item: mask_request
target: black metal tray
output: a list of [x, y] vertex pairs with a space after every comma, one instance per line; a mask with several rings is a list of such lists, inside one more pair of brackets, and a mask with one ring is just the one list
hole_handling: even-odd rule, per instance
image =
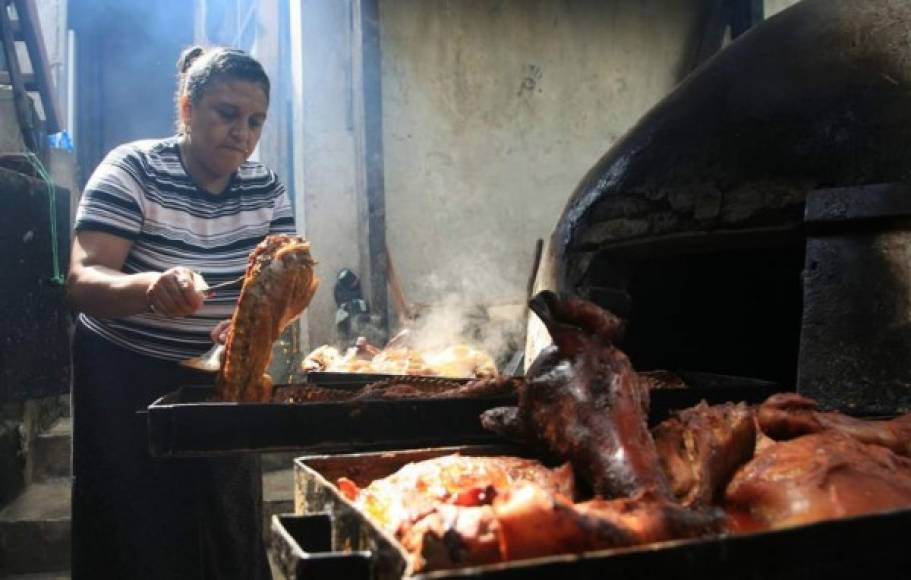
[[[546, 578], [555, 580], [608, 578], [644, 580], [699, 579], [788, 580], [850, 578], [907, 578], [911, 565], [911, 550], [906, 549], [905, 533], [911, 523], [911, 508], [822, 522], [780, 530], [672, 541], [627, 548], [595, 551], [577, 555], [562, 555], [515, 562], [419, 574], [412, 578], [439, 580], [464, 577], [500, 579]], [[302, 565], [320, 561], [322, 576], [305, 576], [309, 578], [344, 578], [354, 580], [394, 580], [400, 578], [406, 569], [405, 554], [396, 540], [377, 527], [336, 489], [334, 482], [341, 474], [366, 481], [385, 476], [406, 463], [457, 452], [473, 455], [510, 454], [525, 455], [521, 448], [479, 447], [428, 449], [388, 453], [301, 457], [295, 461], [295, 505], [298, 515], [274, 516], [272, 524], [272, 541], [282, 558], [280, 566], [287, 580], [306, 578], [295, 571]], [[348, 557], [345, 550], [358, 551]]]
[[491, 407], [514, 404], [514, 397], [406, 399], [297, 403], [230, 403], [214, 401], [214, 387], [189, 386], [181, 388], [155, 401], [147, 410], [149, 449], [154, 456], [194, 456], [244, 452], [299, 450], [327, 452], [390, 449], [447, 445], [457, 443], [482, 443], [496, 441], [496, 436], [482, 428], [478, 416]]
[[[153, 402], [147, 411], [150, 452], [156, 456], [194, 456], [246, 452], [301, 450], [312, 452], [347, 452], [503, 442], [496, 435], [483, 429], [479, 417], [482, 412], [493, 407], [515, 404], [515, 397], [477, 398], [440, 398], [297, 403], [228, 403], [213, 401], [213, 387], [190, 386], [181, 388]], [[663, 421], [672, 411], [690, 407], [703, 399], [712, 404], [730, 401], [760, 402], [782, 388], [774, 383], [754, 379], [694, 373], [681, 373], [691, 387], [653, 390], [651, 394], [650, 422]], [[332, 388], [360, 388], [363, 384], [339, 383]]]
[[[637, 547], [548, 557], [538, 559], [415, 575], [409, 578], [428, 580], [467, 578], [502, 580], [539, 579], [568, 580], [572, 579], [663, 580], [790, 580], [868, 578], [905, 580], [911, 568], [911, 552], [905, 545], [904, 534], [911, 524], [911, 509], [870, 515], [839, 519], [782, 530], [702, 539], [667, 542]], [[370, 551], [334, 552], [328, 549], [332, 521], [328, 514], [296, 515], [273, 515], [272, 539], [276, 552], [281, 554], [279, 569], [285, 580], [339, 579], [354, 580], [384, 580], [371, 572]]]

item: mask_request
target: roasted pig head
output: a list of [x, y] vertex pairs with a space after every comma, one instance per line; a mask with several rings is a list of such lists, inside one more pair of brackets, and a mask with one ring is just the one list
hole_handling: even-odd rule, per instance
[[568, 459], [574, 467], [591, 485], [595, 493], [606, 498], [652, 494], [656, 497], [672, 497], [667, 480], [661, 469], [654, 443], [647, 427], [648, 393], [626, 356], [612, 344], [623, 334], [623, 323], [619, 318], [589, 302], [572, 298], [562, 299], [552, 292], [541, 292], [531, 300], [530, 307], [546, 326], [555, 343], [543, 351], [529, 369], [524, 387], [520, 387], [518, 417], [526, 432], [531, 431], [557, 456]]
[[319, 284], [313, 268], [315, 263], [310, 254], [310, 244], [300, 237], [289, 235], [270, 235], [251, 252], [239, 300], [233, 315], [225, 349], [225, 359], [216, 381], [217, 398], [224, 401], [265, 402], [271, 399], [271, 380], [264, 374], [271, 359], [272, 345], [287, 325], [295, 319], [309, 304]]

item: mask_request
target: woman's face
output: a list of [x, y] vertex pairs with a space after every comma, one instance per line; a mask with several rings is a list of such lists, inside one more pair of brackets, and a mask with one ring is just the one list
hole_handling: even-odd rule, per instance
[[194, 104], [187, 100], [182, 103], [183, 120], [188, 129], [188, 149], [198, 164], [213, 177], [220, 178], [230, 176], [252, 153], [260, 138], [268, 107], [268, 99], [262, 87], [258, 83], [242, 80], [225, 80], [216, 82], [206, 90], [199, 102]]

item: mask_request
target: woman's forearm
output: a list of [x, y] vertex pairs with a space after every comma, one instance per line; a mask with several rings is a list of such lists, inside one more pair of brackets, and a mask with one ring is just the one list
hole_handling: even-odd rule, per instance
[[103, 318], [120, 318], [148, 311], [149, 303], [147, 293], [149, 286], [157, 280], [160, 275], [157, 271], [137, 274], [126, 274], [105, 266], [93, 265], [72, 269], [67, 279], [67, 296], [70, 303], [75, 309], [91, 316]]

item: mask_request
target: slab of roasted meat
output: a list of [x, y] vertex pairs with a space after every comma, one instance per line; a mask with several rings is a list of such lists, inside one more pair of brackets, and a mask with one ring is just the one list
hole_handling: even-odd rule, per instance
[[409, 464], [387, 477], [373, 481], [362, 489], [349, 479], [342, 478], [337, 482], [340, 491], [388, 533], [401, 537], [418, 521], [442, 505], [473, 507], [490, 504], [496, 496], [521, 481], [532, 482], [553, 493], [572, 498], [575, 494], [575, 484], [571, 467], [567, 465], [554, 469], [548, 468], [536, 460], [507, 456], [463, 456], [455, 454]]
[[361, 490], [354, 482], [343, 478], [338, 481], [339, 490], [385, 531], [397, 538], [410, 555], [409, 567], [413, 572], [495, 562], [500, 560], [498, 526], [491, 507], [496, 498], [519, 483], [530, 483], [560, 497], [572, 498], [576, 493], [572, 469], [568, 464], [555, 469], [547, 468], [538, 461], [507, 456], [475, 457], [449, 455], [433, 459], [409, 464], [390, 476], [374, 481]]
[[466, 457], [450, 455], [407, 465], [387, 478], [379, 479], [362, 489], [345, 477], [338, 481], [339, 490], [384, 530], [396, 537], [411, 556], [410, 571], [415, 572], [452, 568], [555, 554], [625, 546], [704, 534], [716, 529], [719, 521], [715, 514], [692, 511], [670, 503], [634, 498], [573, 503], [575, 488], [569, 465], [550, 470], [536, 461], [510, 457]]
[[681, 505], [699, 507], [713, 505], [723, 494], [725, 488], [737, 469], [752, 457], [756, 439], [754, 415], [751, 409], [744, 403], [735, 404], [731, 403], [711, 406], [703, 402], [693, 407], [680, 411], [661, 423], [652, 430], [661, 464], [668, 477], [675, 496]]
[[733, 531], [769, 528], [780, 528], [823, 520], [911, 506], [911, 460], [879, 445], [867, 444], [837, 430], [826, 430], [768, 446], [738, 471], [725, 492], [725, 502], [731, 516]]
[[272, 381], [264, 375], [271, 357], [273, 343], [288, 324], [294, 320], [309, 304], [319, 284], [313, 268], [315, 263], [310, 254], [310, 244], [300, 237], [288, 235], [269, 235], [250, 255], [239, 300], [233, 315], [225, 347], [225, 358], [216, 380], [216, 395], [222, 401], [270, 401]]
[[760, 427], [765, 434], [776, 440], [784, 440], [807, 434], [830, 430], [839, 431], [865, 443], [880, 445], [907, 457], [911, 457], [911, 413], [891, 420], [863, 420], [836, 412], [824, 412], [819, 410], [816, 402], [795, 393], [779, 393], [766, 400], [759, 408], [757, 417]]
[[656, 501], [646, 498], [595, 499], [575, 504], [533, 485], [526, 484], [514, 487], [494, 502], [493, 509], [498, 522], [502, 560], [511, 560], [566, 553], [578, 553], [593, 550], [632, 546], [673, 539], [697, 537], [716, 531], [719, 523], [718, 516], [712, 512], [689, 510], [669, 502]]

